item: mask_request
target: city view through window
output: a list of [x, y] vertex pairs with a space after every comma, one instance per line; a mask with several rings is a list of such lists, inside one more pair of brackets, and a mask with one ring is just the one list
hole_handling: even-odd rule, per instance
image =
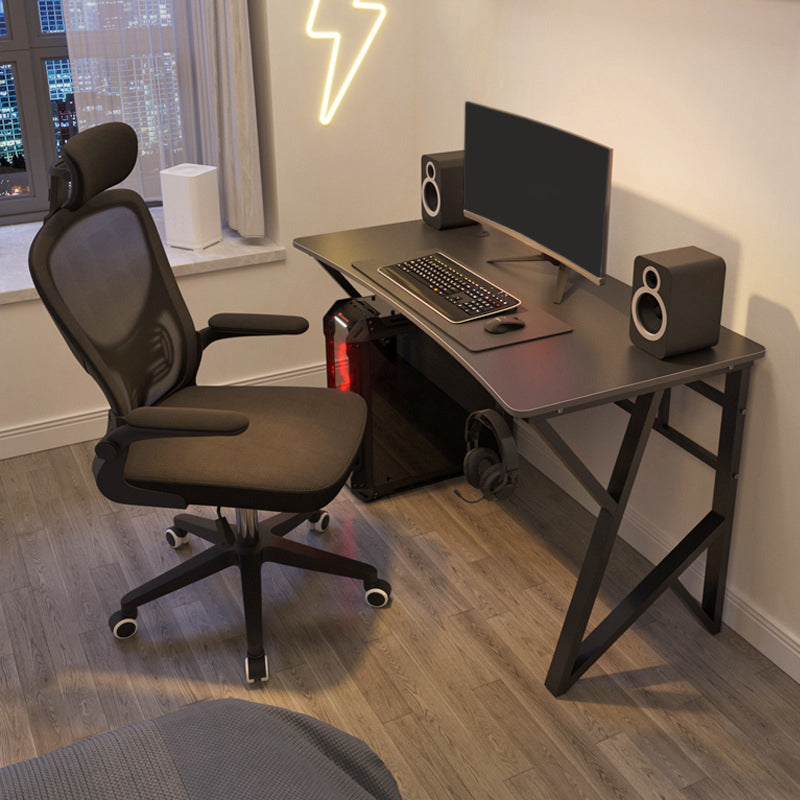
[[[25, 197], [31, 192], [27, 164], [26, 141], [23, 134], [22, 93], [20, 89], [19, 63], [17, 59], [7, 58], [0, 50], [0, 197]], [[52, 124], [51, 131], [57, 156], [64, 142], [77, 131], [77, 124], [69, 59], [65, 57], [31, 59], [32, 68], [43, 70], [48, 95]], [[42, 35], [65, 34], [61, 0], [38, 0], [38, 21], [39, 31]], [[3, 0], [0, 0], [0, 37], [7, 38], [10, 32]]]
[[114, 119], [123, 120], [135, 128], [139, 142], [139, 191], [148, 199], [160, 199], [159, 169], [185, 160], [171, 0], [93, 0], [69, 5], [66, 21], [79, 34], [75, 52], [68, 52], [63, 0], [0, 0], [0, 224], [37, 218], [48, 208], [46, 167], [59, 156], [64, 143], [80, 129]]

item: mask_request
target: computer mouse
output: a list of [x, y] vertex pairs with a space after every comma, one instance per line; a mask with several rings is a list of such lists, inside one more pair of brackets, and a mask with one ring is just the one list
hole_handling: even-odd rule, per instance
[[525, 327], [525, 322], [517, 316], [503, 315], [488, 320], [484, 325], [484, 329], [488, 332], [494, 334], [500, 334]]

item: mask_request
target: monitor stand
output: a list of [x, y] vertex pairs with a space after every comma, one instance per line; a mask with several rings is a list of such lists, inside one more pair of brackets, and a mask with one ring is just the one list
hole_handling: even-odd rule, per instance
[[561, 303], [571, 283], [571, 270], [556, 259], [543, 253], [512, 257], [504, 257], [493, 259], [487, 259], [487, 263], [494, 264], [531, 261], [548, 261], [558, 268], [555, 291], [553, 298], [553, 302], [557, 304]]
[[562, 264], [557, 264], [558, 270], [556, 286], [553, 302], [559, 304], [562, 302], [563, 298], [571, 283], [572, 272], [569, 268]]

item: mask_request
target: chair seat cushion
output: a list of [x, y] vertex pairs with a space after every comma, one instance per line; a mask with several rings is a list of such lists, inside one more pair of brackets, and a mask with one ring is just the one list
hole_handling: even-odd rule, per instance
[[364, 742], [320, 721], [285, 709], [234, 699], [202, 702], [161, 717], [102, 734], [39, 757], [0, 769], [0, 796], [5, 800], [131, 800], [136, 797], [151, 800], [326, 800], [401, 800], [396, 782], [382, 761]]
[[360, 446], [366, 423], [366, 404], [359, 395], [334, 389], [277, 387], [190, 386], [159, 402], [159, 406], [238, 411], [249, 417], [249, 427], [241, 434], [233, 436], [186, 437], [142, 441], [131, 446], [125, 466], [125, 479], [134, 486], [178, 494], [191, 504], [296, 512], [319, 509], [332, 500], [344, 484]]

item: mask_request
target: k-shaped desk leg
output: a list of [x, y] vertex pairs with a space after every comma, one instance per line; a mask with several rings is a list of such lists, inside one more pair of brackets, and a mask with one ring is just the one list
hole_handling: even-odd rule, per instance
[[723, 605], [729, 558], [735, 505], [737, 491], [751, 368], [747, 366], [726, 373], [725, 387], [721, 402], [722, 409], [712, 506], [712, 512], [722, 519], [718, 533], [708, 547], [702, 600], [699, 604], [677, 581], [673, 587], [679, 595], [698, 616], [710, 632], [717, 633], [721, 629]]
[[316, 259], [318, 263], [325, 271], [346, 293], [350, 298], [357, 298], [361, 296], [361, 293], [348, 281], [346, 277], [320, 259]]
[[611, 553], [644, 451], [659, 408], [663, 391], [658, 391], [637, 397], [609, 483], [606, 493], [588, 471], [545, 420], [532, 420], [531, 424], [573, 471], [594, 484], [586, 487], [602, 505], [586, 552], [570, 605], [568, 609], [545, 683], [546, 687], [556, 696], [565, 692], [613, 642], [617, 636], [588, 652], [582, 646], [583, 638]]
[[[749, 383], [750, 364], [727, 372], [723, 393], [704, 385], [702, 393], [719, 403], [722, 409], [717, 455], [711, 454], [670, 428], [666, 420], [660, 419], [658, 431], [715, 469], [712, 508], [700, 521], [584, 639], [586, 629], [649, 435], [658, 416], [663, 392], [641, 395], [629, 409], [631, 414], [607, 492], [546, 420], [531, 420], [531, 424], [601, 506], [544, 685], [555, 695], [563, 694], [600, 657], [667, 588], [673, 588], [712, 633], [720, 631], [721, 623]], [[702, 602], [695, 600], [678, 580], [679, 576], [705, 549], [707, 554]]]

